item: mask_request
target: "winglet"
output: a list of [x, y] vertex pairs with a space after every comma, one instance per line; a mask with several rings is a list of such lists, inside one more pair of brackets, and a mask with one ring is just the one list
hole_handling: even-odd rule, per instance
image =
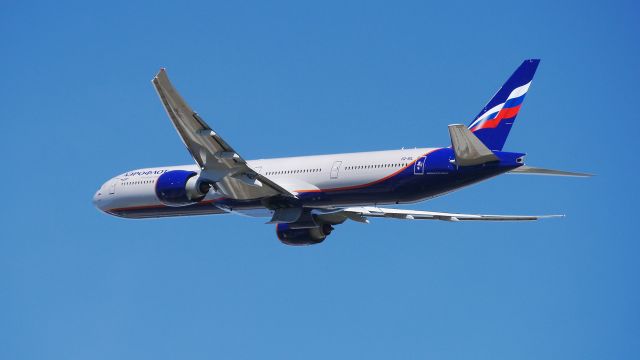
[[460, 166], [471, 166], [499, 160], [497, 156], [485, 145], [464, 125], [458, 124], [448, 126], [452, 144], [455, 155], [455, 163]]

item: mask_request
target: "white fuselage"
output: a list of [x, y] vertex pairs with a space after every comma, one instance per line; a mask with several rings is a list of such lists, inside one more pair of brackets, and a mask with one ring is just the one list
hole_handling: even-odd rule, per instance
[[[354, 188], [386, 179], [414, 165], [416, 160], [437, 148], [417, 148], [396, 150], [293, 157], [253, 160], [247, 161], [248, 165], [257, 172], [276, 182], [281, 186], [295, 194]], [[99, 208], [108, 212], [112, 210], [159, 207], [163, 205], [156, 196], [155, 187], [156, 181], [161, 174], [173, 170], [184, 170], [200, 172], [199, 166], [192, 165], [157, 167], [134, 170], [119, 175], [104, 183], [94, 197], [94, 201]], [[225, 197], [220, 193], [211, 191], [205, 197], [204, 202], [212, 202]], [[255, 209], [242, 212], [250, 215], [269, 216], [272, 212]], [[421, 175], [425, 168], [417, 169], [416, 175]], [[371, 205], [374, 201], [360, 204], [361, 205]], [[334, 206], [348, 205], [335, 202]]]

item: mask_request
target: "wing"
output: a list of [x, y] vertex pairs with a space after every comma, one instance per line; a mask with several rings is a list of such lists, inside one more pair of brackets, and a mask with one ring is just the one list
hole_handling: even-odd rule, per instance
[[152, 81], [169, 117], [185, 145], [196, 162], [201, 168], [203, 177], [215, 183], [219, 191], [234, 199], [254, 199], [281, 195], [291, 197], [296, 197], [294, 195], [271, 180], [250, 168], [244, 159], [195, 112], [191, 108], [178, 93], [169, 80], [165, 69], [161, 69]]
[[349, 219], [360, 222], [368, 222], [368, 218], [389, 218], [407, 220], [433, 220], [456, 221], [530, 221], [544, 218], [565, 217], [563, 215], [492, 215], [450, 213], [386, 208], [374, 207], [353, 207], [333, 211], [323, 212], [318, 211], [316, 215], [327, 222], [336, 223]]

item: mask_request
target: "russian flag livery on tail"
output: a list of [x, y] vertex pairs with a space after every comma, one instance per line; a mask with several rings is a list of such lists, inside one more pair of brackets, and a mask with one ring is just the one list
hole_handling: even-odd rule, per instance
[[530, 59], [523, 62], [493, 97], [468, 127], [490, 150], [502, 150], [507, 137], [520, 110], [523, 102], [540, 61], [539, 59]]
[[[590, 176], [585, 174], [524, 166], [525, 153], [502, 151], [506, 139], [528, 91], [540, 60], [533, 59], [524, 61], [468, 127], [462, 124], [450, 124], [448, 128], [451, 146], [291, 157], [270, 159], [246, 160], [187, 104], [170, 82], [165, 70], [161, 69], [152, 82], [170, 119], [195, 162], [189, 165], [159, 167], [128, 171], [105, 182], [95, 194], [93, 201], [99, 209], [109, 214], [126, 218], [148, 218], [229, 213], [268, 219], [267, 223], [276, 225], [277, 238], [286, 245], [310, 245], [319, 243], [332, 233], [334, 227], [349, 220], [367, 224], [371, 218], [389, 218], [402, 220], [485, 221], [525, 221], [560, 216], [556, 215], [486, 215], [398, 209], [380, 206], [417, 202], [440, 196], [505, 173], [565, 176]], [[322, 131], [320, 136], [331, 136]]]

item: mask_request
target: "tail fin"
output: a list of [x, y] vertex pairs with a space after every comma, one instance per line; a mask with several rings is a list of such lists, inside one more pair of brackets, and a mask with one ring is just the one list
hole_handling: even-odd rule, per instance
[[498, 91], [469, 126], [469, 130], [473, 132], [490, 150], [502, 150], [507, 137], [531, 83], [533, 77], [540, 61], [539, 59], [530, 59], [524, 61]]

